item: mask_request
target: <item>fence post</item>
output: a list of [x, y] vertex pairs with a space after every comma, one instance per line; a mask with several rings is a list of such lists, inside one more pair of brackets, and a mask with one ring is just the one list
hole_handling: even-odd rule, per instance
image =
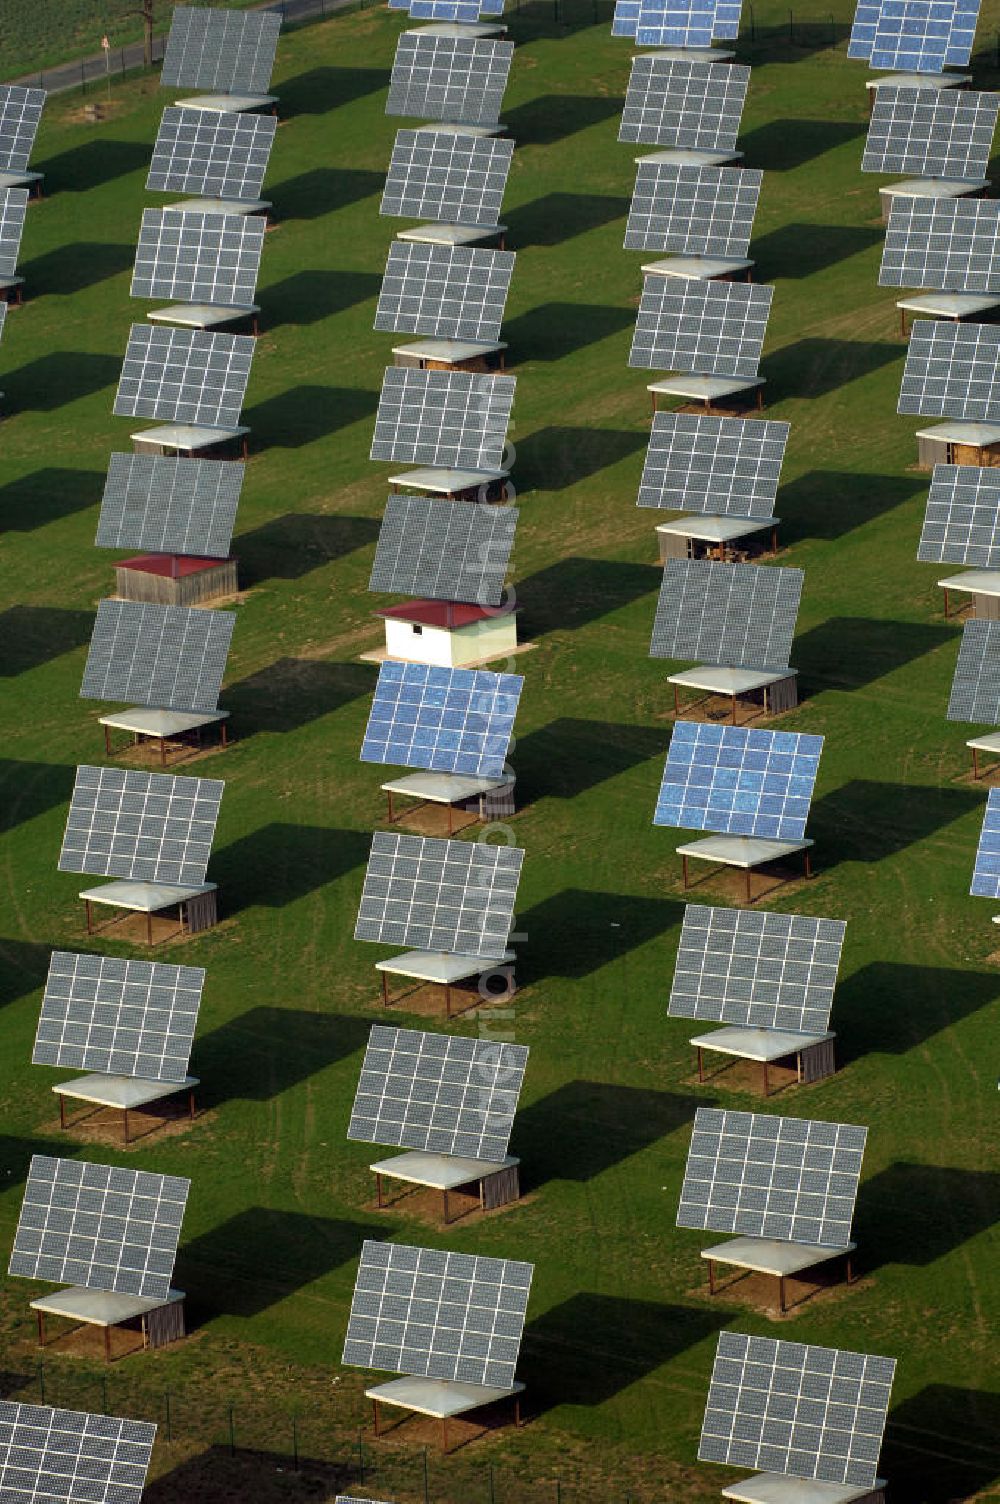
[[794, 44], [794, 18], [793, 11], [790, 9], [788, 13], [789, 19], [789, 42]]
[[831, 47], [836, 46], [836, 27], [834, 18], [831, 12], [829, 16], [830, 26], [830, 35]]
[[555, 1484], [556, 1504], [561, 1504], [562, 1496], [562, 1487], [560, 1479], [556, 1479]]
[[101, 1377], [103, 1408], [103, 1413], [106, 1415], [110, 1414], [110, 1407], [108, 1385], [108, 1378], [106, 1374]]
[[429, 1481], [428, 1450], [425, 1444], [423, 1451], [423, 1475], [424, 1497], [424, 1504], [429, 1504], [430, 1498]]
[[164, 1392], [165, 1408], [165, 1423], [166, 1439], [168, 1443], [172, 1442], [172, 1425], [170, 1395], [169, 1389]]
[[300, 1471], [297, 1423], [297, 1418], [293, 1413], [292, 1420], [293, 1458], [294, 1470], [296, 1473]]
[[235, 1436], [234, 1405], [228, 1406], [229, 1420], [229, 1430], [230, 1452], [231, 1457], [235, 1457], [236, 1453]]
[[748, 6], [749, 11], [750, 31], [750, 38], [752, 42], [756, 42], [755, 14], [752, 4]]
[[84, 94], [86, 93], [86, 80], [84, 64], [81, 60], [80, 67], [81, 89]]
[[365, 1470], [364, 1457], [363, 1430], [360, 1425], [358, 1428], [358, 1439], [357, 1443], [358, 1453], [359, 1481], [363, 1483]]
[[489, 1504], [496, 1504], [495, 1497], [495, 1489], [494, 1468], [491, 1462], [488, 1467]]

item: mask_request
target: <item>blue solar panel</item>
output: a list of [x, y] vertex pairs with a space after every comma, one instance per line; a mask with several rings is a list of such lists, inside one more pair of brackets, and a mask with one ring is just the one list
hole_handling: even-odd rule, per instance
[[360, 756], [362, 761], [485, 777], [503, 777], [523, 680], [523, 676], [395, 662], [382, 664]]
[[635, 38], [639, 9], [639, 0], [616, 0], [612, 28], [612, 35], [619, 37]]
[[989, 792], [975, 863], [970, 893], [975, 896], [1000, 898], [1000, 788], [992, 788]]
[[408, 7], [410, 16], [414, 19], [474, 23], [478, 21], [481, 9], [479, 0], [412, 0]]
[[816, 735], [679, 721], [675, 724], [653, 822], [657, 825], [771, 839], [802, 839], [804, 832], [824, 738]]
[[946, 62], [968, 63], [974, 39], [979, 0], [883, 0], [875, 27], [870, 56], [872, 67], [934, 73], [942, 72]]
[[979, 12], [979, 0], [956, 0], [949, 42], [945, 57], [945, 64], [964, 66], [969, 63], [973, 49]]
[[660, 47], [673, 46], [684, 47], [711, 46], [715, 24], [716, 0], [640, 0], [636, 29], [637, 45]]
[[738, 38], [741, 16], [742, 0], [716, 0], [715, 9], [715, 19], [713, 29], [713, 38], [720, 40], [733, 40]]
[[848, 58], [870, 60], [881, 7], [881, 0], [858, 0], [848, 46]]

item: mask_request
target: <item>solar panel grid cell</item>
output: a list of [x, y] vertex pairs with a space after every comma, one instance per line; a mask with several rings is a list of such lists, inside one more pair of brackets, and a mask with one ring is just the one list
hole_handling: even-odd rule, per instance
[[145, 209], [143, 215], [131, 287], [132, 297], [165, 298], [227, 307], [251, 304], [255, 295], [265, 230], [263, 217], [197, 213], [188, 211]]
[[450, 38], [419, 31], [402, 33], [398, 39], [386, 105], [386, 114], [485, 126], [497, 124], [515, 45], [505, 40], [485, 38]]
[[165, 108], [154, 145], [146, 187], [152, 191], [186, 193], [238, 201], [258, 201], [278, 123], [273, 116], [173, 107]]
[[650, 647], [650, 656], [742, 667], [769, 669], [787, 668], [792, 645], [804, 577], [802, 570], [766, 568], [751, 564], [669, 559], [665, 565]]
[[478, 248], [437, 246], [397, 240], [391, 245], [373, 326], [377, 329], [423, 334], [440, 338], [491, 341], [498, 340], [515, 259], [513, 252]]
[[619, 141], [701, 150], [734, 150], [749, 82], [749, 68], [736, 64], [725, 65], [684, 61], [645, 54], [634, 57], [619, 133]]
[[749, 243], [763, 175], [756, 169], [691, 167], [647, 160], [639, 163], [625, 231], [625, 249], [666, 251], [702, 255], [745, 257]]
[[773, 292], [770, 286], [646, 276], [628, 365], [650, 369], [752, 378], [757, 375]]
[[154, 1443], [156, 1426], [147, 1422], [0, 1400], [0, 1497], [8, 1504], [140, 1504]]
[[231, 93], [265, 94], [269, 87], [282, 20], [281, 14], [275, 10], [240, 12], [174, 5], [161, 73], [161, 85]]
[[375, 422], [370, 459], [434, 466], [498, 470], [502, 465], [516, 382], [513, 376], [478, 375], [459, 371], [431, 371], [391, 367], [385, 371]]
[[882, 86], [877, 91], [862, 161], [862, 171], [946, 178], [979, 182], [985, 178], [1000, 104], [1000, 95], [991, 93]]
[[929, 562], [952, 562], [985, 568], [1000, 568], [1000, 473], [993, 469], [974, 466], [938, 464], [934, 468], [917, 555], [918, 560]]
[[398, 593], [407, 592], [431, 599], [497, 605], [503, 601], [504, 588], [518, 517], [517, 508], [411, 496], [389, 495], [377, 543], [369, 590]]
[[107, 548], [132, 548], [224, 559], [228, 556], [245, 469], [242, 460], [221, 464], [215, 461], [112, 453], [102, 501], [95, 545]]
[[0, 85], [0, 171], [23, 172], [27, 169], [46, 97], [45, 90], [10, 84]]
[[523, 680], [521, 676], [390, 661], [382, 664], [360, 756], [362, 761], [485, 777], [504, 777]]
[[238, 426], [256, 343], [253, 337], [179, 328], [161, 328], [143, 324], [132, 324], [113, 411], [117, 416], [140, 417], [220, 427]]
[[679, 721], [675, 723], [654, 817], [654, 824], [767, 839], [798, 840], [803, 838], [823, 743], [822, 736], [730, 726]]
[[660, 411], [654, 415], [651, 435], [645, 457], [637, 504], [641, 507], [672, 509], [716, 515], [765, 518], [772, 516], [789, 429], [788, 422], [718, 417]]
[[880, 285], [967, 293], [1000, 293], [1000, 201], [980, 199], [924, 199], [897, 197], [893, 199], [879, 275]]
[[210, 712], [216, 710], [235, 620], [234, 613], [114, 599], [100, 601], [80, 691], [83, 698], [117, 701], [136, 701], [142, 705], [168, 709]]
[[967, 324], [917, 319], [912, 326], [897, 411], [901, 414], [947, 417], [966, 420], [995, 421], [1000, 413], [1000, 327], [982, 324]]
[[204, 883], [224, 784], [220, 781], [83, 765], [78, 767], [58, 866], [59, 870], [158, 883], [200, 886]]
[[511, 138], [479, 137], [444, 131], [402, 129], [396, 135], [380, 209], [382, 215], [487, 226], [497, 224], [513, 151]]

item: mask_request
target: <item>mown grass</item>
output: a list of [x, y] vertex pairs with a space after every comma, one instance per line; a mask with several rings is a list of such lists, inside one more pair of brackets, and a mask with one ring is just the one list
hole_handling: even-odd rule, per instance
[[[757, 6], [745, 160], [767, 169], [756, 237], [757, 277], [777, 285], [765, 360], [771, 415], [793, 423], [780, 503], [785, 562], [807, 570], [796, 653], [805, 703], [781, 723], [827, 736], [813, 818], [818, 877], [776, 895], [774, 905], [849, 920], [835, 1019], [843, 1068], [831, 1081], [774, 1099], [772, 1109], [869, 1124], [871, 1131], [857, 1225], [863, 1281], [805, 1304], [778, 1326], [737, 1292], [706, 1300], [696, 1237], [672, 1226], [691, 1117], [697, 1103], [759, 1104], [736, 1083], [693, 1084], [686, 1029], [664, 1017], [682, 905], [674, 835], [649, 823], [671, 724], [663, 665], [646, 657], [658, 580], [651, 517], [633, 506], [649, 422], [644, 377], [625, 366], [641, 259], [620, 250], [633, 153], [615, 141], [630, 56], [590, 10], [515, 14], [517, 51], [505, 115], [519, 141], [505, 211], [518, 257], [506, 332], [519, 381], [513, 435], [521, 514], [515, 561], [526, 683], [518, 726], [516, 839], [527, 851], [516, 929], [527, 935], [512, 1018], [463, 1018], [454, 1028], [502, 1027], [533, 1049], [516, 1137], [527, 1197], [503, 1215], [438, 1229], [412, 1203], [374, 1212], [366, 1150], [343, 1139], [364, 1039], [377, 1011], [372, 948], [351, 939], [370, 831], [382, 818], [378, 771], [356, 761], [374, 673], [355, 658], [380, 637], [366, 585], [386, 484], [366, 453], [389, 338], [370, 329], [392, 223], [378, 219], [378, 194], [396, 125], [382, 111], [399, 19], [369, 12], [288, 35], [277, 75], [285, 115], [268, 180], [280, 223], [267, 239], [260, 300], [266, 313], [247, 406], [255, 437], [236, 539], [245, 581], [225, 694], [236, 744], [188, 769], [227, 779], [212, 875], [220, 884], [224, 923], [197, 941], [161, 953], [209, 968], [196, 1057], [206, 1113], [191, 1130], [152, 1137], [129, 1152], [56, 1126], [50, 1072], [28, 1064], [49, 948], [85, 948], [76, 880], [55, 870], [74, 763], [102, 760], [93, 707], [76, 699], [95, 602], [112, 589], [111, 559], [91, 546], [109, 449], [127, 448], [130, 424], [109, 415], [129, 322], [128, 275], [162, 95], [148, 79], [123, 86], [109, 120], [93, 124], [73, 98], [50, 104], [37, 155], [49, 196], [31, 209], [22, 256], [31, 300], [9, 318], [3, 341], [3, 766], [0, 1248], [10, 1246], [29, 1153], [39, 1148], [192, 1176], [177, 1283], [188, 1292], [195, 1333], [186, 1344], [111, 1369], [106, 1403], [126, 1413], [173, 1417], [155, 1455], [153, 1500], [329, 1497], [355, 1467], [364, 1377], [338, 1366], [358, 1247], [366, 1234], [531, 1259], [537, 1267], [522, 1362], [532, 1424], [475, 1442], [430, 1470], [434, 1498], [486, 1500], [489, 1460], [500, 1499], [550, 1499], [556, 1477], [579, 1496], [714, 1499], [726, 1473], [694, 1461], [716, 1331], [723, 1325], [896, 1355], [901, 1359], [883, 1464], [898, 1504], [994, 1497], [998, 1477], [996, 1049], [998, 983], [990, 905], [966, 896], [985, 792], [966, 780], [965, 729], [943, 719], [960, 627], [943, 619], [935, 569], [914, 562], [927, 478], [913, 471], [915, 423], [894, 416], [903, 353], [891, 291], [878, 289], [878, 182], [858, 173], [865, 123], [864, 68], [845, 61], [846, 5], [837, 5], [835, 48], [824, 15], [788, 42], [785, 11]], [[0, 1363], [7, 1393], [38, 1394], [27, 1283], [4, 1281], [0, 1303]], [[45, 1358], [47, 1394], [59, 1403], [103, 1404], [102, 1369], [91, 1357], [55, 1350]], [[423, 1495], [419, 1426], [378, 1452], [382, 1472], [359, 1480], [385, 1497]], [[237, 1443], [258, 1455], [227, 1457], [228, 1403], [236, 1403]], [[306, 1470], [289, 1473], [293, 1411]], [[727, 903], [737, 891], [713, 879], [697, 896]], [[133, 953], [110, 935], [100, 949]]]

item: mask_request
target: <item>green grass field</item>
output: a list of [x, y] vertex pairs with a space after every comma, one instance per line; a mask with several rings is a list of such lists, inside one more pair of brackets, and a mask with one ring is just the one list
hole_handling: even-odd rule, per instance
[[[0, 1248], [10, 1247], [31, 1152], [66, 1153], [193, 1178], [177, 1275], [194, 1327], [186, 1343], [104, 1368], [90, 1342], [56, 1346], [44, 1359], [48, 1400], [164, 1419], [150, 1502], [329, 1499], [342, 1482], [385, 1499], [422, 1498], [425, 1441], [432, 1498], [473, 1504], [514, 1501], [633, 1496], [644, 1504], [716, 1499], [730, 1472], [694, 1460], [716, 1334], [721, 1326], [896, 1355], [900, 1360], [882, 1466], [895, 1504], [1000, 1498], [996, 1082], [999, 979], [991, 904], [966, 896], [986, 790], [967, 779], [964, 727], [944, 720], [960, 626], [943, 620], [937, 570], [914, 561], [928, 478], [914, 471], [916, 422], [894, 416], [904, 354], [891, 290], [879, 290], [878, 180], [858, 172], [865, 127], [864, 66], [846, 62], [847, 4], [800, 21], [790, 45], [785, 8], [758, 5], [743, 150], [766, 173], [755, 242], [756, 278], [777, 286], [764, 363], [771, 416], [792, 421], [782, 492], [782, 561], [807, 570], [796, 650], [804, 703], [779, 724], [827, 736], [813, 816], [817, 878], [782, 890], [771, 905], [848, 920], [835, 1020], [842, 1068], [832, 1080], [774, 1097], [772, 1110], [871, 1126], [857, 1224], [862, 1281], [821, 1294], [778, 1323], [745, 1286], [708, 1301], [695, 1234], [673, 1228], [691, 1116], [699, 1103], [757, 1107], [756, 1082], [736, 1073], [698, 1089], [683, 1023], [664, 1017], [682, 908], [675, 834], [650, 823], [672, 719], [664, 665], [646, 657], [658, 583], [653, 515], [634, 506], [649, 420], [644, 374], [626, 367], [642, 258], [620, 249], [634, 153], [615, 141], [631, 51], [579, 0], [557, 27], [548, 8], [511, 17], [517, 48], [505, 116], [518, 143], [504, 214], [518, 258], [505, 332], [518, 382], [513, 435], [521, 516], [514, 563], [526, 681], [513, 760], [518, 778], [517, 842], [527, 850], [516, 928], [527, 937], [511, 1016], [466, 1015], [454, 1029], [501, 1028], [533, 1050], [513, 1147], [522, 1158], [526, 1198], [506, 1212], [440, 1229], [419, 1202], [375, 1211], [365, 1146], [345, 1143], [346, 1118], [376, 1001], [375, 948], [351, 938], [371, 829], [382, 820], [379, 770], [356, 760], [375, 672], [356, 657], [381, 637], [366, 588], [388, 470], [367, 460], [375, 401], [393, 337], [372, 332], [373, 306], [394, 224], [378, 219], [378, 196], [397, 124], [382, 113], [399, 18], [370, 11], [286, 35], [276, 78], [284, 113], [268, 184], [280, 221], [266, 242], [260, 300], [266, 313], [247, 405], [254, 441], [235, 542], [244, 582], [225, 693], [236, 744], [184, 770], [227, 779], [211, 875], [221, 885], [222, 925], [159, 956], [209, 969], [194, 1067], [203, 1080], [201, 1120], [124, 1150], [91, 1128], [59, 1132], [50, 1071], [28, 1064], [50, 948], [86, 948], [77, 880], [55, 870], [74, 764], [103, 759], [94, 706], [76, 698], [97, 599], [113, 590], [112, 558], [91, 546], [109, 450], [128, 448], [129, 423], [110, 414], [129, 323], [144, 311], [127, 296], [149, 152], [165, 97], [149, 78], [117, 87], [111, 116], [95, 125], [71, 95], [49, 103], [36, 156], [49, 196], [30, 210], [21, 259], [30, 301], [9, 316], [2, 343], [2, 809]], [[416, 1423], [356, 1459], [366, 1375], [338, 1367], [358, 1248], [366, 1235], [529, 1259], [537, 1266], [522, 1359], [531, 1423], [474, 1439], [444, 1462]], [[0, 1282], [0, 1393], [30, 1399], [40, 1393], [27, 1281]], [[738, 889], [713, 878], [694, 897], [737, 902]], [[979, 36], [992, 38], [1000, 7], [989, 0]], [[291, 1471], [293, 1413], [304, 1467]], [[977, 59], [977, 81], [995, 85], [988, 58]], [[108, 935], [102, 951], [143, 955]], [[227, 1455], [231, 1403], [239, 1455]]]

